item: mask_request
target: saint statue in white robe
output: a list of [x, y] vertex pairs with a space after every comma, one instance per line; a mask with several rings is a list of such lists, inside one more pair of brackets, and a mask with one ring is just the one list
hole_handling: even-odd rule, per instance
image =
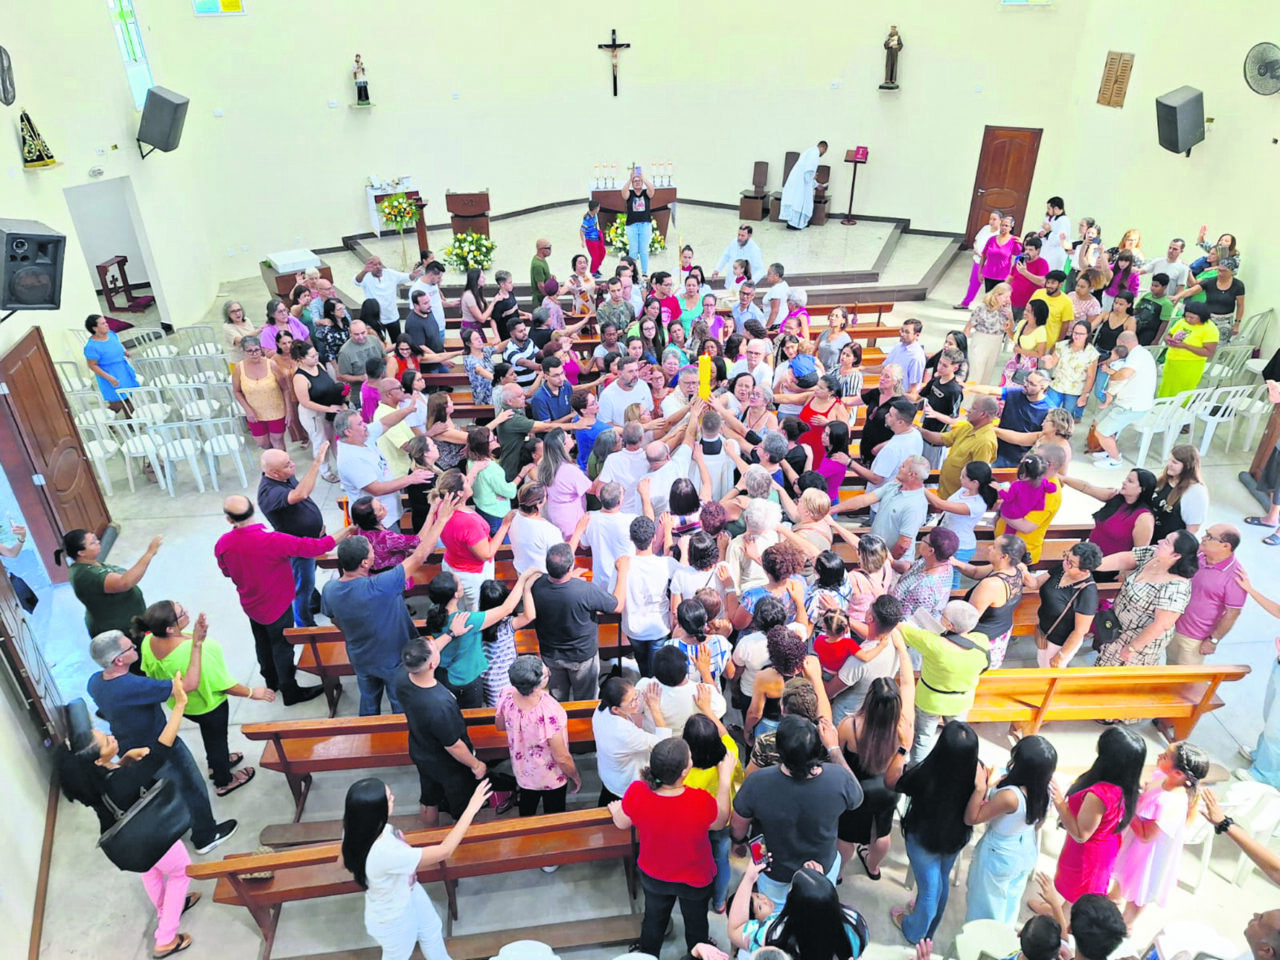
[[807, 227], [812, 216], [814, 205], [816, 171], [823, 151], [819, 146], [814, 146], [803, 152], [797, 161], [786, 181], [782, 192], [780, 213], [781, 219], [793, 228], [800, 229]]

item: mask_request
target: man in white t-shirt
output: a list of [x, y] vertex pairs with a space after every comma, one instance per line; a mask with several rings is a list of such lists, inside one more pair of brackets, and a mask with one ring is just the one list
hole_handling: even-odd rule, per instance
[[513, 555], [513, 565], [518, 575], [523, 575], [527, 569], [536, 569], [546, 573], [546, 551], [553, 545], [565, 542], [560, 529], [541, 516], [546, 500], [546, 486], [536, 481], [524, 484], [518, 495], [518, 512], [510, 527], [510, 539]]
[[[668, 393], [661, 403], [661, 413], [671, 427], [684, 422], [696, 397], [698, 385], [698, 370], [693, 367], [685, 367], [678, 374], [676, 388]], [[683, 410], [685, 415], [673, 420]]]
[[376, 443], [385, 430], [395, 426], [412, 412], [412, 407], [406, 406], [366, 426], [357, 410], [343, 410], [337, 413], [334, 422], [338, 476], [344, 492], [351, 502], [366, 494], [379, 500], [387, 510], [382, 524], [388, 528], [397, 528], [402, 515], [400, 491], [413, 484], [424, 483], [431, 474], [430, 470], [420, 469], [404, 476], [394, 477]]
[[381, 323], [394, 341], [400, 334], [400, 322], [398, 300], [398, 287], [400, 283], [416, 279], [423, 271], [420, 263], [411, 275], [385, 267], [379, 256], [372, 256], [355, 276], [354, 282], [361, 290], [365, 298], [377, 301], [380, 307]]
[[1180, 259], [1185, 247], [1185, 240], [1175, 237], [1169, 244], [1165, 257], [1150, 261], [1142, 266], [1140, 273], [1145, 275], [1165, 274], [1170, 278], [1164, 296], [1174, 297], [1185, 287], [1190, 273], [1190, 267]]
[[619, 483], [624, 490], [622, 508], [626, 513], [641, 514], [641, 503], [638, 491], [638, 482], [650, 472], [644, 449], [644, 427], [639, 422], [633, 421], [622, 427], [621, 437], [622, 447], [606, 458], [598, 478], [600, 484]]
[[[672, 556], [654, 556], [652, 545], [656, 532], [656, 524], [647, 516], [639, 516], [632, 521], [629, 532], [635, 552], [617, 560], [617, 582], [613, 593], [620, 601], [622, 631], [630, 642], [633, 655], [642, 677], [653, 677], [652, 661], [654, 653], [671, 634], [671, 607], [668, 595], [668, 585], [678, 565]], [[683, 665], [684, 653], [679, 653]]]
[[790, 292], [789, 284], [783, 279], [785, 271], [783, 264], [777, 262], [770, 264], [765, 277], [765, 283], [768, 287], [762, 299], [762, 310], [765, 316], [766, 331], [773, 331], [779, 328], [787, 313], [787, 298]]
[[1069, 242], [1071, 235], [1071, 220], [1065, 213], [1065, 205], [1062, 197], [1054, 196], [1047, 201], [1045, 218], [1039, 233], [1043, 243], [1040, 255], [1048, 262], [1050, 270], [1064, 270], [1067, 252], [1063, 237]]
[[762, 339], [751, 339], [744, 345], [741, 356], [732, 366], [729, 372], [730, 379], [744, 373], [750, 373], [757, 386], [771, 391], [774, 372], [768, 361], [770, 346], [769, 341]]
[[583, 514], [569, 542], [575, 553], [580, 543], [591, 549], [592, 559], [593, 582], [611, 593], [616, 585], [616, 560], [620, 556], [633, 554], [635, 549], [630, 539], [629, 531], [636, 514], [622, 511], [623, 487], [617, 481], [602, 484], [597, 494], [603, 509]]
[[653, 407], [652, 395], [648, 385], [639, 378], [639, 360], [632, 357], [625, 357], [619, 361], [619, 374], [617, 379], [600, 393], [598, 419], [615, 427], [623, 427], [625, 411], [631, 404], [640, 403], [645, 414], [651, 414]]
[[1101, 417], [1094, 426], [1103, 451], [1095, 455], [1097, 466], [1106, 469], [1114, 469], [1123, 466], [1115, 439], [1124, 428], [1140, 421], [1153, 406], [1157, 384], [1157, 368], [1154, 358], [1148, 350], [1140, 345], [1135, 333], [1127, 331], [1121, 333], [1111, 359], [1102, 369], [1110, 374]]
[[411, 304], [414, 293], [420, 290], [425, 291], [430, 299], [430, 310], [441, 331], [445, 329], [445, 307], [453, 308], [460, 305], [460, 300], [445, 301], [440, 291], [439, 285], [444, 273], [445, 267], [438, 261], [433, 260], [424, 265], [422, 278], [411, 285], [408, 292], [409, 299]]
[[[700, 429], [694, 450], [701, 448], [703, 464], [706, 468], [712, 484], [711, 499], [720, 501], [734, 485], [735, 471], [734, 457], [740, 455], [740, 448], [737, 442], [723, 436], [723, 418], [717, 410], [709, 409], [698, 418]], [[701, 470], [696, 458], [689, 471], [689, 478], [699, 490], [702, 485]]]
[[[867, 492], [876, 492], [896, 476], [901, 465], [908, 457], [923, 455], [923, 437], [913, 424], [915, 405], [905, 398], [898, 398], [891, 405], [884, 421], [894, 435], [882, 445], [869, 468], [863, 466], [856, 461], [851, 462], [850, 468], [867, 482]], [[874, 505], [871, 512], [874, 518], [875, 512]]]

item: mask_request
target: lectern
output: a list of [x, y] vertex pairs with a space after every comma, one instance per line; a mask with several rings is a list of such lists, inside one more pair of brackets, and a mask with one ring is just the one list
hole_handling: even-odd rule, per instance
[[446, 192], [446, 210], [451, 214], [451, 227], [454, 235], [470, 232], [489, 236], [489, 220], [488, 215], [490, 207], [488, 190], [479, 192], [465, 193]]
[[869, 152], [867, 146], [859, 146], [846, 151], [845, 162], [851, 163], [853, 167], [848, 211], [845, 218], [841, 220], [842, 225], [856, 225], [857, 221], [852, 216], [852, 206], [858, 166], [867, 162]]

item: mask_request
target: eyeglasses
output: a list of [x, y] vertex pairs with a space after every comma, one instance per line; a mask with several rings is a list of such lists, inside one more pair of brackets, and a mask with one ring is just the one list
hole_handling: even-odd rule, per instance
[[1226, 542], [1222, 536], [1212, 534], [1211, 532], [1205, 532], [1201, 537], [1202, 542]]

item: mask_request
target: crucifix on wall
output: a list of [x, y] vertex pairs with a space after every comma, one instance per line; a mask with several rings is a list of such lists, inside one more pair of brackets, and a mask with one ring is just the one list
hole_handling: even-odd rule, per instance
[[618, 43], [615, 28], [611, 32], [611, 42], [598, 44], [598, 48], [610, 51], [612, 70], [612, 82], [613, 96], [618, 97], [618, 51], [632, 46], [628, 43]]

